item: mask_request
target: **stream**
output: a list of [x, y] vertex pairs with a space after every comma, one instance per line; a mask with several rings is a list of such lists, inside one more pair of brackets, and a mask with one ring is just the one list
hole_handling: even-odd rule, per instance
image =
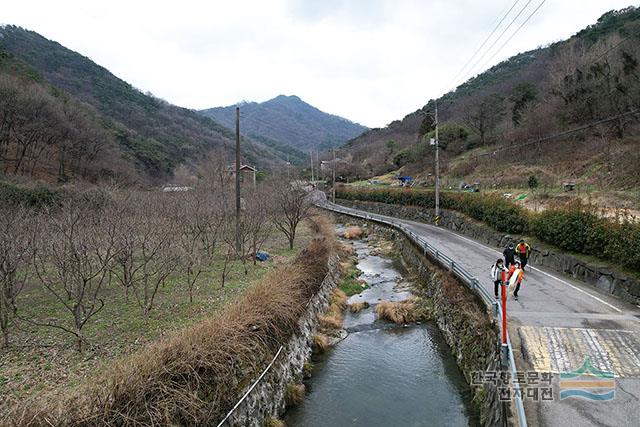
[[477, 413], [471, 407], [469, 389], [462, 374], [435, 324], [429, 321], [425, 324], [399, 325], [376, 319], [373, 306], [381, 300], [398, 301], [408, 298], [411, 284], [401, 263], [379, 254], [367, 238], [351, 241], [358, 257], [357, 267], [364, 273], [360, 276], [370, 287], [349, 299], [349, 303], [367, 301], [372, 306], [355, 315], [346, 310], [344, 326], [349, 333], [346, 338], [325, 354], [314, 356], [313, 377], [306, 382], [307, 392], [303, 403], [286, 411], [285, 425], [310, 427], [321, 426], [457, 426], [478, 425]]

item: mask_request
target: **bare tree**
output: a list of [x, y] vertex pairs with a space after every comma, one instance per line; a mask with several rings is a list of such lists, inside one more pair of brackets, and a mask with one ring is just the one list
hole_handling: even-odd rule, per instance
[[132, 269], [132, 288], [137, 301], [147, 319], [153, 307], [156, 296], [160, 286], [177, 267], [177, 259], [173, 245], [175, 236], [175, 223], [168, 219], [161, 200], [157, 200], [155, 194], [141, 194], [136, 201], [136, 209], [134, 215], [134, 224], [135, 224], [133, 257], [131, 261]]
[[254, 266], [256, 263], [256, 254], [262, 247], [273, 231], [273, 222], [264, 219], [270, 217], [273, 210], [273, 201], [271, 195], [265, 192], [263, 188], [258, 188], [251, 193], [246, 199], [248, 201], [244, 215], [244, 221], [248, 236], [248, 242], [249, 255], [252, 255]]
[[69, 313], [72, 317], [72, 327], [54, 321], [45, 324], [33, 322], [40, 325], [54, 327], [65, 331], [75, 336], [78, 351], [82, 351], [85, 340], [82, 330], [86, 323], [104, 307], [104, 301], [100, 296], [100, 291], [108, 279], [113, 261], [115, 245], [108, 228], [115, 226], [113, 222], [107, 220], [109, 213], [103, 209], [87, 209], [72, 201], [65, 204], [60, 212], [52, 216], [48, 223], [40, 226], [43, 240], [42, 249], [35, 253], [34, 264], [36, 274], [42, 284]]
[[205, 242], [209, 242], [209, 236], [202, 235], [208, 231], [209, 221], [209, 208], [203, 199], [192, 193], [185, 193], [176, 197], [173, 207], [173, 220], [176, 224], [176, 240], [180, 264], [186, 276], [186, 282], [189, 294], [189, 301], [192, 302], [198, 279], [207, 268], [208, 254]]
[[271, 217], [272, 221], [276, 228], [282, 232], [287, 238], [289, 242], [289, 248], [293, 249], [296, 232], [298, 224], [303, 220], [309, 217], [311, 206], [307, 198], [307, 192], [300, 184], [296, 183], [286, 185], [281, 183], [277, 185], [272, 185], [272, 189], [271, 193], [274, 198], [274, 207]]
[[22, 207], [1, 207], [0, 212], [0, 327], [3, 337], [3, 347], [9, 347], [9, 333], [17, 312], [17, 297], [26, 282], [30, 269], [33, 250], [33, 233], [32, 225], [33, 213]]

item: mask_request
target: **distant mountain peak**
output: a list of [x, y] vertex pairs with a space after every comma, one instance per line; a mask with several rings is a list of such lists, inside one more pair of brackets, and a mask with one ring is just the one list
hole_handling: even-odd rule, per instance
[[[324, 112], [306, 102], [296, 95], [287, 95], [282, 94], [261, 103], [252, 102], [242, 105], [241, 133], [262, 142], [280, 152], [283, 156], [302, 161], [309, 150], [324, 150], [339, 146], [369, 129], [364, 126], [350, 121], [344, 118]], [[234, 126], [235, 114], [235, 109], [230, 106], [213, 108], [200, 111], [200, 113], [230, 127]]]

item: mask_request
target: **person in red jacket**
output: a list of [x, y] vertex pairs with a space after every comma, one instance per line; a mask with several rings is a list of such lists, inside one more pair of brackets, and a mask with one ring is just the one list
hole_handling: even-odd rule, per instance
[[507, 280], [509, 284], [510, 289], [515, 285], [515, 289], [513, 293], [514, 298], [517, 302], [518, 298], [518, 293], [520, 289], [521, 284], [524, 278], [524, 270], [522, 269], [519, 261], [515, 261], [515, 262], [510, 268], [507, 276]]
[[522, 270], [524, 270], [529, 258], [531, 249], [529, 245], [522, 238], [515, 248], [515, 254], [520, 258], [521, 266]]

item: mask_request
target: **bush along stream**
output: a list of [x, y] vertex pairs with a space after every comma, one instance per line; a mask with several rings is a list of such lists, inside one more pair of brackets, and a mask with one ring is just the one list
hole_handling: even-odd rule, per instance
[[472, 403], [472, 395], [463, 374], [436, 323], [429, 320], [431, 311], [430, 302], [415, 295], [419, 285], [404, 267], [400, 259], [398, 248], [378, 233], [366, 233], [372, 226], [337, 227], [343, 243], [352, 253], [352, 262], [342, 262], [343, 275], [327, 313], [319, 318], [322, 332], [316, 336], [314, 357], [306, 367], [305, 395], [292, 390], [285, 421], [287, 426], [382, 426], [479, 425], [480, 417]]

